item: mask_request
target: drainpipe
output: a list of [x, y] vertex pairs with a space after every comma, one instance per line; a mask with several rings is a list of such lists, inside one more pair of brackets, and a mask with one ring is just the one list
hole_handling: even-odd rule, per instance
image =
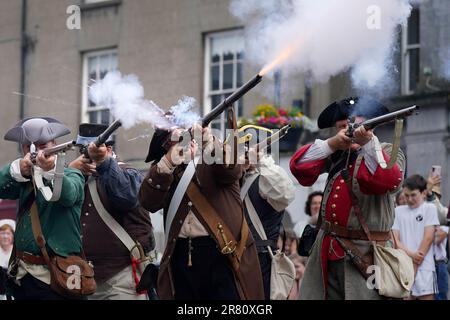
[[25, 74], [26, 70], [26, 58], [28, 46], [28, 41], [26, 32], [27, 18], [27, 0], [22, 0], [22, 6], [21, 29], [21, 50], [20, 73], [20, 105], [19, 116], [21, 121], [25, 116], [25, 96], [24, 96], [26, 88], [25, 86], [26, 78]]

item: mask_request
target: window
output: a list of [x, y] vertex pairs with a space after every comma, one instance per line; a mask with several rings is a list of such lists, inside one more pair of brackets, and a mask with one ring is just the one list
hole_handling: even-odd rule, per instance
[[[204, 100], [204, 115], [208, 112], [242, 85], [242, 64], [244, 44], [243, 30], [234, 30], [231, 31], [208, 34], [205, 39], [205, 67]], [[226, 111], [222, 115], [211, 123], [212, 127], [225, 133], [226, 119]], [[241, 98], [235, 107], [237, 117], [241, 116], [243, 111], [243, 102]]]
[[108, 125], [112, 120], [108, 108], [104, 106], [97, 106], [94, 102], [90, 101], [88, 94], [88, 88], [96, 81], [101, 80], [106, 75], [108, 71], [117, 70], [117, 50], [104, 50], [102, 51], [98, 51], [86, 53], [83, 58], [83, 84], [82, 86], [83, 90], [82, 97], [83, 95], [82, 108], [82, 122], [99, 123]]
[[414, 8], [411, 13], [411, 15], [408, 19], [407, 25], [402, 27], [402, 94], [411, 94], [417, 89], [420, 78], [420, 16], [418, 8]]

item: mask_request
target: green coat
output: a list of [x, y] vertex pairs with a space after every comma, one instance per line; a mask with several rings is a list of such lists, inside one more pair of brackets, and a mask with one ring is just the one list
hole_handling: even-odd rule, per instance
[[[43, 233], [47, 243], [47, 248], [61, 256], [66, 256], [80, 253], [82, 245], [81, 240], [81, 229], [80, 220], [81, 210], [84, 198], [83, 185], [84, 187], [84, 178], [79, 170], [65, 167], [60, 200], [53, 202], [47, 202], [39, 191], [35, 201], [36, 201], [39, 213]], [[0, 199], [18, 199], [21, 205], [29, 195], [31, 182], [17, 182], [10, 174], [10, 163], [0, 170]], [[29, 209], [22, 216], [17, 223], [15, 234], [15, 240], [16, 250], [27, 252], [37, 255], [41, 255], [40, 250], [36, 243], [32, 231]]]

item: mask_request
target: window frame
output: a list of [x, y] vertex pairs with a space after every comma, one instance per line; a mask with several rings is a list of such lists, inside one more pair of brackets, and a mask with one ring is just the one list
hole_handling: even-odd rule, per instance
[[[214, 106], [212, 106], [212, 97], [218, 95], [228, 95], [234, 92], [238, 88], [237, 77], [237, 68], [239, 61], [241, 64], [241, 72], [243, 76], [243, 57], [238, 59], [236, 54], [234, 55], [232, 65], [233, 63], [233, 72], [232, 87], [229, 89], [212, 90], [211, 86], [211, 67], [213, 64], [211, 61], [211, 45], [212, 39], [219, 36], [234, 35], [242, 38], [244, 42], [244, 28], [236, 28], [230, 30], [206, 33], [204, 37], [204, 79], [203, 102], [203, 113], [204, 115], [211, 111]], [[223, 70], [224, 65], [223, 56], [221, 55], [218, 63], [219, 67], [219, 88], [223, 88]], [[224, 111], [220, 117], [220, 128], [221, 132], [225, 132], [226, 113]], [[236, 112], [236, 117], [240, 117], [238, 104], [239, 100], [234, 104]], [[211, 123], [218, 123], [218, 119]], [[242, 105], [241, 111], [243, 111], [244, 106]]]
[[[89, 59], [92, 57], [99, 57], [103, 55], [108, 54], [115, 53], [117, 60], [117, 66], [118, 64], [118, 48], [112, 48], [108, 49], [104, 49], [86, 52], [83, 53], [82, 64], [82, 93], [81, 116], [81, 122], [86, 123], [90, 122], [89, 112], [100, 112], [109, 108], [102, 106], [90, 107], [88, 106], [89, 102], [88, 93], [88, 86], [89, 78], [88, 80], [89, 70]], [[109, 123], [111, 123], [112, 119], [110, 113], [110, 119]], [[97, 67], [97, 73], [98, 71], [98, 65]]]
[[420, 9], [416, 7], [412, 9], [418, 11], [419, 18], [417, 27], [419, 31], [419, 42], [412, 44], [408, 44], [408, 39], [409, 17], [406, 24], [402, 25], [401, 30], [401, 84], [401, 93], [404, 95], [409, 95], [414, 94], [416, 89], [415, 90], [411, 89], [410, 76], [410, 65], [411, 51], [417, 49], [419, 56], [419, 65], [417, 66], [419, 70], [419, 82], [420, 80], [420, 51], [421, 47], [420, 42]]

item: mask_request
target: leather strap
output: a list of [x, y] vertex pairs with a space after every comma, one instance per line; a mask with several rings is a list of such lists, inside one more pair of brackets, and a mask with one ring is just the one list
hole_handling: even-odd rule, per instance
[[29, 253], [20, 251], [17, 251], [16, 254], [16, 258], [21, 260], [29, 264], [40, 265], [45, 265], [47, 264], [43, 256], [39, 256], [33, 255]]
[[194, 213], [198, 212], [205, 223], [219, 245], [221, 251], [226, 248], [235, 248], [235, 250], [229, 254], [226, 254], [230, 261], [236, 278], [240, 285], [242, 290], [243, 298], [246, 299], [248, 295], [243, 276], [240, 269], [240, 260], [245, 250], [249, 234], [249, 228], [244, 217], [243, 217], [241, 229], [241, 238], [238, 243], [228, 227], [220, 217], [214, 208], [204, 196], [201, 192], [196, 184], [191, 182], [187, 188], [187, 195], [192, 202], [195, 208]]
[[366, 235], [368, 240], [371, 241], [373, 240], [371, 234], [371, 233], [367, 225], [363, 216], [362, 216], [358, 198], [357, 198], [352, 189], [351, 180], [351, 178], [347, 168], [344, 168], [341, 173], [342, 176], [348, 188], [351, 199], [352, 200], [353, 210], [360, 223], [363, 230]]
[[50, 269], [50, 266], [51, 262], [46, 248], [46, 241], [42, 232], [39, 216], [38, 209], [36, 203], [37, 202], [33, 202], [30, 212], [32, 228], [33, 234], [36, 242], [41, 251], [43, 258]]
[[140, 255], [144, 253], [140, 251], [139, 246], [131, 237], [126, 231], [111, 215], [105, 208], [102, 203], [98, 193], [97, 188], [96, 179], [91, 176], [88, 180], [88, 187], [94, 206], [100, 217], [107, 226], [125, 246], [129, 251], [132, 256], [139, 261], [144, 257]]
[[193, 177], [195, 173], [195, 168], [200, 158], [201, 157], [197, 157], [192, 161], [191, 161], [185, 170], [180, 180], [174, 193], [168, 209], [165, 226], [164, 231], [165, 229], [165, 243], [167, 247], [167, 244], [170, 232], [170, 228], [183, 198], [186, 192], [186, 190]]
[[373, 256], [371, 251], [367, 254], [363, 256], [359, 250], [353, 243], [351, 240], [337, 237], [334, 237], [337, 241], [345, 251], [348, 256], [349, 256], [351, 260], [360, 272], [362, 276], [366, 279], [371, 275], [367, 273], [368, 268], [373, 264]]
[[[364, 240], [369, 241], [363, 229], [357, 230], [350, 230], [342, 226], [337, 225], [333, 224], [328, 221], [326, 221], [321, 225], [321, 229], [325, 231], [328, 234], [339, 237], [347, 239], [360, 240]], [[381, 231], [371, 231], [371, 237], [373, 241], [388, 241], [391, 237], [391, 233], [388, 231], [385, 232]]]

